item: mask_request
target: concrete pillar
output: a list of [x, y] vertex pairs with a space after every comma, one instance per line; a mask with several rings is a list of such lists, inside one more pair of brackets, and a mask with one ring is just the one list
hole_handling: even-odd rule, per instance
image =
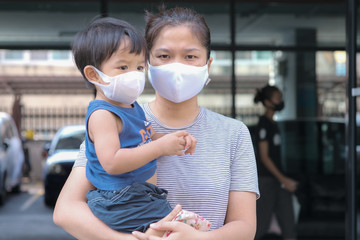
[[[284, 52], [278, 63], [282, 70], [278, 70], [278, 74], [276, 81], [276, 85], [280, 87], [283, 92], [286, 108], [278, 114], [279, 119], [290, 119], [312, 117], [317, 117], [318, 102], [317, 93], [316, 68], [316, 52], [310, 51], [290, 51], [288, 52]], [[293, 45], [301, 47], [312, 46], [316, 45], [316, 29], [297, 29], [288, 33], [283, 37], [287, 45]]]
[[[296, 54], [296, 73], [295, 78], [296, 84], [297, 118], [310, 117], [317, 117], [317, 92], [316, 69], [316, 52], [312, 51], [297, 51]], [[295, 29], [295, 40], [296, 46], [316, 46], [316, 29]]]

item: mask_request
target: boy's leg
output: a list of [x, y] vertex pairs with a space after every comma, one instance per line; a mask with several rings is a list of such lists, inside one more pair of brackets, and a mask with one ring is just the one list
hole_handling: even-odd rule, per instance
[[166, 199], [167, 191], [159, 188], [154, 185], [147, 183], [136, 183], [119, 191], [103, 191], [93, 190], [88, 193], [88, 205], [95, 215], [111, 228], [121, 232], [130, 233], [135, 230], [140, 231], [145, 231], [152, 222], [157, 222], [170, 213], [172, 209]]

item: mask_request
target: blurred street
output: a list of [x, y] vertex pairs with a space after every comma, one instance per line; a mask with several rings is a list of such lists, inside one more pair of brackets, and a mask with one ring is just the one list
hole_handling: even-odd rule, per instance
[[53, 223], [52, 218], [53, 209], [45, 206], [43, 198], [43, 187], [41, 182], [37, 182], [33, 183], [25, 183], [22, 185], [22, 189], [20, 193], [10, 193], [8, 196], [4, 205], [0, 207], [0, 240], [54, 240], [58, 239], [65, 240], [71, 240], [75, 239]]

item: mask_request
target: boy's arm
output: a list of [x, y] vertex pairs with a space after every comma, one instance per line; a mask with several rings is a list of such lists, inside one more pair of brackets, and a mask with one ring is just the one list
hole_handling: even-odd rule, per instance
[[296, 191], [298, 182], [292, 179], [283, 174], [276, 166], [273, 161], [268, 154], [268, 150], [269, 146], [268, 141], [260, 141], [258, 145], [259, 149], [259, 153], [260, 159], [264, 165], [275, 178], [282, 184], [283, 184], [284, 188], [291, 192], [292, 192]]
[[97, 156], [102, 166], [107, 173], [112, 174], [120, 174], [132, 171], [163, 155], [184, 155], [185, 141], [184, 137], [188, 135], [188, 133], [184, 131], [180, 131], [166, 135], [155, 141], [150, 142], [135, 148], [120, 148], [120, 143], [118, 135], [121, 130], [122, 125], [117, 116], [110, 112], [105, 110], [97, 110], [90, 116], [88, 124], [88, 129], [90, 137], [94, 143]]
[[[189, 154], [192, 155], [195, 153], [197, 141], [195, 137], [194, 137], [190, 134], [189, 134], [184, 137], [185, 141], [185, 150], [186, 148], [185, 154]], [[152, 132], [151, 138], [153, 141], [157, 140], [166, 135], [166, 133], [160, 133], [156, 132], [153, 128], [151, 128], [151, 132]]]
[[135, 238], [130, 234], [121, 233], [111, 229], [100, 220], [93, 215], [86, 202], [86, 193], [93, 188], [91, 184], [86, 178], [85, 167], [74, 167], [71, 172], [58, 198], [55, 208], [54, 207], [53, 219], [56, 224], [78, 239], [85, 239], [89, 240], [94, 239], [100, 240], [103, 239], [115, 239], [134, 240]]
[[157, 132], [151, 128], [152, 129], [152, 133], [151, 138], [153, 141], [157, 140], [162, 137], [166, 135], [166, 133], [161, 133]]

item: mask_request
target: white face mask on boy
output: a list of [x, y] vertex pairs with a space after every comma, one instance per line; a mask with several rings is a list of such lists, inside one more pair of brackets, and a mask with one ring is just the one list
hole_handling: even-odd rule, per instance
[[178, 63], [172, 63], [164, 65], [156, 66], [152, 66], [148, 63], [149, 68], [148, 73], [148, 78], [156, 92], [160, 94], [163, 97], [175, 103], [183, 102], [197, 95], [210, 80], [208, 72], [208, 63], [204, 66], [200, 67], [194, 66]]
[[133, 104], [143, 91], [145, 84], [145, 72], [133, 71], [121, 74], [116, 76], [110, 77], [103, 73], [99, 70], [93, 67], [97, 72], [104, 82], [111, 84], [104, 85], [97, 82], [91, 81], [90, 82], [100, 87], [104, 93], [104, 94], [108, 99], [125, 104]]

